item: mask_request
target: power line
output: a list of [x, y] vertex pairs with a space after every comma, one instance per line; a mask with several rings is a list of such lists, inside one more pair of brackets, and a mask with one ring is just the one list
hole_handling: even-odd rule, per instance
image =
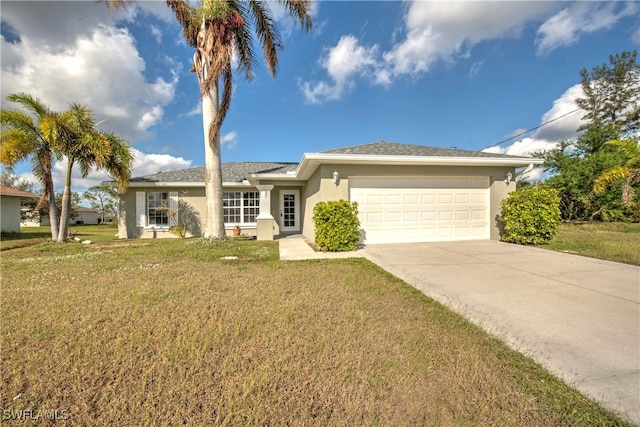
[[537, 126], [515, 135], [499, 142], [484, 148], [485, 149], [497, 146], [516, 138], [524, 135], [534, 130], [536, 130], [544, 126], [560, 119], [566, 116], [574, 113], [582, 109], [578, 108], [562, 115], [552, 119]]

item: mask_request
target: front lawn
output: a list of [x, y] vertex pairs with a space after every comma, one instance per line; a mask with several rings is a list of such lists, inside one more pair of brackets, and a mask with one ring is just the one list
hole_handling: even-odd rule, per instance
[[560, 231], [549, 244], [541, 247], [590, 257], [640, 266], [640, 223], [629, 223], [613, 222], [607, 223], [595, 222], [587, 223], [567, 223], [561, 224]]
[[24, 411], [56, 411], [74, 425], [400, 425], [515, 425], [538, 426], [563, 425], [625, 425], [621, 420], [546, 372], [529, 358], [524, 357], [434, 301], [364, 259], [280, 262], [277, 242], [234, 240], [205, 244], [203, 240], [106, 240], [91, 245], [39, 243], [2, 251], [1, 407], [5, 418], [19, 418]]

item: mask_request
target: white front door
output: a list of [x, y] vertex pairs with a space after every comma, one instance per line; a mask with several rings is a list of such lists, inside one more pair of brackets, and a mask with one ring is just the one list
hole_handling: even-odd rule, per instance
[[284, 190], [280, 192], [280, 232], [289, 232], [300, 231], [300, 227], [299, 223], [300, 219], [299, 210], [299, 190]]

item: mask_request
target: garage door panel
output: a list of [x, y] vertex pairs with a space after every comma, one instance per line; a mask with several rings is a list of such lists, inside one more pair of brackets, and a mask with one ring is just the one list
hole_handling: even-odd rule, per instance
[[467, 210], [456, 210], [455, 215], [455, 220], [457, 221], [461, 221], [468, 222], [471, 218], [471, 214], [472, 213]]
[[474, 209], [473, 211], [472, 209], [472, 219], [475, 220], [482, 221], [486, 219], [486, 211], [484, 210], [478, 210]]
[[406, 222], [418, 222], [420, 217], [419, 212], [415, 211], [409, 211], [403, 213], [403, 220]]
[[439, 194], [438, 197], [438, 203], [441, 204], [452, 204], [454, 200], [454, 198], [452, 194], [446, 193], [444, 194]]
[[382, 196], [383, 195], [372, 195], [368, 194], [364, 197], [366, 197], [365, 203], [368, 205], [375, 206], [383, 206], [384, 204], [384, 200]]
[[420, 198], [418, 194], [414, 193], [410, 194], [407, 194], [403, 196], [403, 205], [407, 206], [408, 205], [418, 205], [420, 202]]
[[453, 220], [454, 216], [454, 215], [453, 211], [447, 210], [442, 210], [438, 212], [438, 221], [449, 221]]
[[383, 223], [383, 214], [380, 212], [368, 212], [364, 214], [364, 218], [365, 218], [367, 223]]
[[421, 217], [422, 221], [435, 221], [437, 218], [437, 212], [435, 211], [422, 211], [421, 213]]
[[468, 193], [463, 193], [461, 194], [456, 194], [455, 197], [455, 203], [458, 204], [469, 204], [471, 199], [471, 195]]
[[421, 197], [421, 204], [424, 206], [431, 205], [435, 205], [437, 202], [437, 198], [436, 194], [428, 193], [430, 194], [422, 194]]
[[433, 241], [463, 239], [482, 239], [489, 238], [489, 216], [488, 177], [425, 177], [398, 179], [386, 178], [350, 178], [350, 190], [351, 200], [359, 203], [359, 215], [364, 233], [365, 243]]

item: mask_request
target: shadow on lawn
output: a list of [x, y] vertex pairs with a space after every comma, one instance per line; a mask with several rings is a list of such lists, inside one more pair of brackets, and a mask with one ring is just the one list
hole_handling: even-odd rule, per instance
[[25, 247], [35, 245], [51, 239], [51, 233], [48, 231], [36, 232], [6, 233], [4, 232], [0, 234], [0, 251]]

